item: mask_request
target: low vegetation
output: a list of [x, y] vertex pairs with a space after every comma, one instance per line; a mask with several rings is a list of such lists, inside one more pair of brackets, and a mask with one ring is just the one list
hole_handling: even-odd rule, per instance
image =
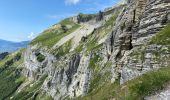
[[101, 60], [102, 62], [102, 58], [98, 55], [94, 53], [93, 57], [90, 59], [90, 64], [89, 65], [90, 69], [94, 70], [92, 71], [97, 71], [99, 66], [100, 66], [99, 63]]
[[36, 98], [35, 96], [35, 100], [52, 100], [54, 99], [50, 96], [44, 91], [40, 91], [39, 93], [38, 91]]
[[22, 56], [22, 50], [17, 53], [18, 54], [9, 55], [1, 61], [0, 62], [0, 85], [1, 83], [0, 88], [0, 100], [2, 100], [6, 99], [12, 95], [23, 82], [24, 82], [25, 78], [21, 76], [21, 72], [22, 68], [17, 67], [21, 64], [22, 60], [21, 56], [22, 58], [23, 54]]
[[[110, 81], [105, 82], [105, 84], [99, 87], [98, 83], [102, 80], [101, 77], [102, 75], [99, 76], [99, 75], [95, 77], [92, 81], [90, 86], [89, 93], [87, 96], [76, 98], [79, 100], [106, 100], [110, 99], [123, 100], [142, 100], [147, 96], [154, 94], [157, 91], [159, 91], [165, 88], [168, 82], [169, 84], [170, 80], [170, 67], [162, 67], [162, 68], [158, 70], [154, 70], [146, 73], [141, 76], [140, 76], [121, 85], [120, 84], [118, 79], [113, 85]], [[170, 40], [170, 24], [166, 24], [168, 25], [163, 29], [155, 36], [152, 38], [148, 45], [156, 44], [159, 45], [165, 46], [169, 46]], [[144, 51], [141, 47], [140, 49], [141, 51], [131, 53], [130, 56], [134, 57], [135, 59], [144, 60]], [[160, 54], [157, 54], [161, 52], [157, 51], [152, 53], [155, 55], [159, 55]], [[92, 65], [95, 63], [91, 64]]]
[[[121, 86], [118, 79], [115, 83], [106, 82], [102, 87], [95, 89], [95, 87], [94, 86], [94, 91], [88, 91], [90, 92], [87, 96], [83, 97], [76, 98], [79, 100], [106, 100], [115, 98], [117, 100], [143, 100], [145, 96], [151, 95], [152, 94], [156, 92], [154, 91], [158, 91], [164, 88], [165, 84], [170, 81], [170, 67], [166, 67], [168, 68], [162, 68], [162, 69], [149, 72], [137, 78], [127, 82]], [[99, 77], [95, 79], [96, 84], [98, 82], [99, 82], [100, 78], [101, 77]], [[93, 83], [94, 84], [95, 86], [95, 83]]]
[[45, 56], [40, 53], [38, 53], [36, 54], [37, 60], [37, 61], [42, 62], [45, 60]]
[[164, 85], [168, 82], [170, 81], [170, 67], [166, 68], [162, 68], [162, 69], [150, 72], [147, 73], [137, 78], [126, 83], [119, 88], [123, 87], [125, 87], [120, 90], [117, 90], [115, 93], [115, 97], [120, 99], [131, 100], [137, 100], [141, 99], [140, 100], [144, 99], [144, 97], [152, 94], [156, 92], [154, 91], [158, 91], [162, 89], [163, 89]]
[[149, 44], [153, 44], [164, 45], [170, 45], [169, 42], [170, 44], [170, 23], [168, 23], [166, 27], [155, 36], [154, 36]]
[[14, 67], [9, 67], [11, 68], [7, 68], [2, 72], [0, 74], [0, 84], [1, 82], [0, 89], [0, 100], [6, 99], [8, 97], [14, 93], [24, 80], [23, 79], [19, 81], [15, 81], [18, 80], [20, 77], [20, 75], [17, 75], [16, 70]]
[[[21, 75], [21, 71], [23, 70], [21, 66], [21, 65], [23, 62], [23, 55], [24, 49], [22, 49], [18, 52], [14, 53], [7, 56], [2, 60], [0, 62], [0, 96], [0, 100], [29, 100], [27, 99], [35, 100], [39, 100], [41, 99], [39, 98], [44, 97], [41, 100], [54, 100], [44, 92], [40, 91], [40, 86], [41, 88], [42, 84], [47, 76], [48, 75], [45, 75], [42, 77], [36, 82], [31, 85], [33, 86], [29, 86], [32, 84], [30, 84], [24, 88], [21, 92], [17, 93], [17, 90], [22, 83], [26, 82], [25, 79], [25, 77]], [[36, 96], [33, 96], [34, 95]]]
[[[80, 27], [80, 25], [73, 22], [68, 19], [66, 19], [64, 20], [58, 24], [55, 25], [50, 28], [42, 33], [41, 35], [34, 39], [31, 43], [33, 45], [39, 43], [43, 46], [46, 46], [50, 48], [51, 47], [55, 45], [55, 43], [56, 43], [62, 38], [67, 35], [71, 33]], [[60, 26], [67, 26], [71, 27], [66, 30], [64, 29], [66, 28], [62, 29], [64, 28]]]
[[65, 44], [58, 48], [56, 48], [58, 49], [54, 51], [55, 56], [58, 58], [67, 54], [67, 52], [68, 54], [70, 50], [72, 45], [72, 39], [70, 39], [70, 40], [65, 43]]
[[[45, 93], [47, 95], [44, 95], [42, 96], [42, 95], [43, 91], [40, 89], [43, 83], [47, 76], [48, 75], [43, 75], [40, 79], [33, 83], [29, 84], [22, 90], [18, 93], [17, 93], [13, 96], [11, 100], [29, 100], [27, 99], [35, 100], [39, 100], [39, 97], [44, 97], [43, 96], [46, 97], [44, 98], [44, 100], [48, 100], [48, 99], [45, 99], [46, 98], [50, 98], [52, 98]], [[50, 100], [51, 100], [53, 99], [49, 99]]]

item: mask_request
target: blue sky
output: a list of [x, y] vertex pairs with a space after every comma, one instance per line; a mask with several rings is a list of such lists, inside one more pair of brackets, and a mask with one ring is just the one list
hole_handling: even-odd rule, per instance
[[54, 24], [67, 17], [75, 15], [81, 12], [84, 13], [95, 13], [107, 7], [114, 5], [121, 0], [1, 0], [0, 5], [0, 39], [2, 39], [14, 41], [22, 41], [29, 40], [33, 37], [34, 37], [40, 33], [45, 29]]

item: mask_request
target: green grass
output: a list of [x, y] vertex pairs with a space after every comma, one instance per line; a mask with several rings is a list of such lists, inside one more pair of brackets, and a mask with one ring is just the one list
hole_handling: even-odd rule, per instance
[[5, 63], [8, 61], [12, 60], [14, 57], [14, 55], [7, 55], [4, 59], [0, 61], [0, 68], [3, 67], [4, 67]]
[[45, 92], [46, 91], [40, 91], [42, 92], [38, 92], [36, 98], [35, 96], [35, 100], [52, 100], [54, 99]]
[[104, 73], [106, 74], [101, 75], [103, 74], [99, 74], [94, 77], [94, 79], [92, 79], [90, 85], [88, 93], [86, 96], [76, 98], [75, 100], [107, 100], [111, 98], [109, 97], [112, 97], [115, 90], [114, 89], [119, 86], [119, 82], [117, 79], [116, 82], [114, 84], [110, 83], [109, 78], [110, 73]]
[[157, 71], [155, 71], [149, 72], [137, 78], [126, 83], [124, 83], [126, 84], [120, 87], [125, 87], [116, 93], [118, 93], [118, 95], [116, 96], [118, 99], [131, 100], [142, 100], [144, 97], [152, 94], [155, 93], [155, 92], [163, 89], [165, 84], [170, 81], [170, 67], [166, 68], [163, 68]]
[[79, 47], [76, 47], [74, 51], [77, 53], [79, 53], [83, 50], [83, 46], [85, 46], [81, 43], [77, 46]]
[[70, 39], [70, 40], [65, 43], [65, 44], [61, 46], [56, 50], [55, 51], [54, 53], [57, 58], [61, 57], [67, 54], [67, 52], [68, 54], [70, 50], [72, 45], [72, 39]]
[[[18, 80], [20, 77], [20, 75], [16, 75], [15, 73], [16, 69], [13, 67], [8, 67], [10, 68], [6, 68], [5, 71], [1, 72], [0, 75], [0, 100], [1, 100], [5, 99], [14, 93], [24, 80], [22, 79], [23, 80]], [[17, 80], [19, 81], [16, 81]]]
[[[96, 47], [98, 45], [97, 42], [98, 38], [96, 37], [98, 36], [91, 38], [91, 40], [86, 43], [87, 51], [92, 51], [92, 49]], [[90, 37], [90, 36], [89, 35], [89, 37]]]
[[90, 60], [89, 68], [91, 69], [93, 78], [91, 79], [88, 92], [89, 93], [87, 97], [86, 95], [85, 98], [93, 97], [93, 96], [97, 99], [92, 98], [95, 100], [98, 100], [99, 98], [94, 96], [95, 95], [97, 94], [97, 96], [99, 91], [101, 93], [98, 94], [102, 94], [100, 91], [103, 87], [104, 85], [105, 87], [105, 81], [106, 83], [109, 79], [110, 81], [111, 75], [110, 71], [106, 71], [105, 73], [101, 73], [102, 70], [106, 70], [106, 69], [111, 66], [108, 66], [107, 63], [105, 67], [102, 67], [100, 63], [102, 61], [103, 61], [102, 57], [101, 57], [98, 55], [94, 54]]
[[160, 31], [157, 35], [153, 37], [149, 44], [153, 44], [164, 45], [170, 45], [169, 42], [170, 44], [170, 23], [168, 23], [166, 27]]
[[72, 25], [76, 24], [73, 22], [67, 18], [65, 19], [58, 24], [65, 25], [71, 25], [74, 24]]
[[68, 31], [64, 32], [64, 30], [60, 27], [54, 29], [50, 29], [45, 31], [39, 36], [32, 41], [31, 44], [34, 45], [38, 43], [42, 44], [42, 46], [46, 46], [50, 48], [51, 47], [55, 45], [60, 39], [67, 35], [71, 33], [80, 27], [80, 25], [73, 22], [68, 19], [64, 20], [60, 23], [58, 24], [65, 25], [70, 25], [72, 26]]
[[[22, 100], [33, 99], [35, 98], [31, 98], [38, 89], [40, 89], [40, 88], [44, 81], [47, 76], [45, 75], [41, 77], [38, 81], [34, 83], [32, 87], [28, 86], [21, 92], [20, 93], [16, 93], [16, 91], [20, 85], [24, 82], [25, 82], [25, 77], [21, 75], [22, 67], [19, 65], [23, 63], [24, 54], [23, 53], [25, 49], [22, 49], [15, 53], [9, 55], [4, 59], [0, 61], [0, 100], [9, 100], [10, 98], [13, 100]], [[39, 97], [41, 96], [46, 99], [43, 100], [52, 100], [51, 97], [47, 95], [48, 94], [42, 96], [41, 92], [42, 91], [38, 92], [37, 97]], [[14, 98], [11, 98], [12, 96]]]
[[22, 59], [23, 55], [21, 55], [22, 53], [22, 51], [21, 51], [16, 54], [12, 54], [7, 56], [4, 60], [0, 61], [0, 67], [1, 65], [0, 70], [0, 100], [3, 100], [9, 98], [17, 89], [20, 85], [24, 82], [25, 78], [21, 76], [20, 70], [23, 70], [20, 68], [19, 70], [18, 66], [22, 63]]
[[102, 59], [99, 55], [95, 54], [94, 54], [92, 58], [90, 60], [89, 68], [93, 70], [97, 70], [97, 67], [101, 65], [98, 64], [98, 62], [102, 61]]
[[100, 83], [99, 81], [100, 81], [102, 76], [100, 74], [96, 74], [95, 76], [94, 74], [94, 79], [91, 80], [90, 85], [88, 92], [91, 93], [92, 92], [99, 87]]
[[129, 56], [137, 60], [144, 61], [145, 59], [145, 51], [144, 53], [145, 50], [141, 48], [137, 51], [132, 52]]
[[[43, 83], [47, 76], [48, 75], [43, 75], [40, 79], [33, 83], [32, 84], [32, 86], [30, 86], [31, 84], [27, 85], [21, 92], [17, 93], [13, 96], [12, 100], [27, 100], [28, 99], [35, 100], [36, 96], [38, 100], [39, 95], [40, 97], [41, 95], [41, 89], [40, 89]], [[35, 97], [32, 95], [37, 94]]]
[[[90, 91], [90, 92], [87, 96], [75, 98], [78, 100], [106, 100], [115, 98], [117, 100], [143, 100], [145, 96], [151, 95], [151, 94], [155, 93], [155, 92], [163, 89], [166, 83], [168, 83], [170, 80], [170, 67], [166, 67], [168, 68], [162, 68], [158, 70], [149, 72], [137, 78], [127, 82], [124, 84], [123, 85], [119, 85], [119, 81], [117, 80], [115, 83], [111, 84], [110, 82], [106, 82], [101, 88], [96, 89], [95, 88], [93, 92]], [[100, 78], [101, 77], [97, 77], [94, 81], [99, 82]], [[94, 85], [96, 84], [94, 83], [93, 83]]]

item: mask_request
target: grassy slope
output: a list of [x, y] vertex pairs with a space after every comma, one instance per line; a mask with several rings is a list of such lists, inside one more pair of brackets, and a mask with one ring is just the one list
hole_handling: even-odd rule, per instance
[[70, 50], [72, 45], [72, 39], [71, 39], [68, 41], [59, 48], [53, 52], [56, 57], [58, 58], [63, 56], [69, 53]]
[[[44, 46], [51, 47], [56, 43], [62, 38], [67, 35], [71, 33], [80, 27], [80, 25], [73, 22], [68, 19], [66, 19], [64, 20], [58, 24], [57, 24], [51, 27], [54, 27], [58, 25], [58, 27], [49, 29], [45, 31], [39, 36], [32, 41], [31, 44], [33, 45], [39, 43], [40, 43]], [[69, 30], [65, 32], [60, 25], [68, 25], [72, 26]]]
[[151, 44], [165, 45], [170, 45], [169, 42], [170, 44], [170, 23], [168, 23], [167, 26], [154, 37], [152, 39], [150, 43]]
[[11, 100], [25, 100], [29, 98], [30, 99], [33, 95], [36, 90], [37, 92], [35, 98], [31, 98], [35, 100], [40, 100], [40, 98], [43, 98], [43, 100], [52, 100], [52, 98], [46, 94], [47, 93], [41, 91], [37, 91], [41, 86], [44, 81], [44, 80], [46, 77], [47, 76], [42, 77], [38, 82], [32, 83], [35, 84], [31, 87], [28, 87], [24, 89], [25, 90], [21, 92], [23, 93], [16, 93], [17, 88], [24, 82], [25, 82], [25, 77], [23, 76], [19, 73], [22, 69], [23, 68], [19, 66], [23, 63], [23, 56], [24, 48], [16, 53], [14, 53], [9, 55], [4, 59], [0, 61], [0, 100], [8, 100], [12, 97], [14, 98]]
[[81, 100], [105, 100], [113, 98], [116, 98], [116, 100], [143, 100], [144, 97], [153, 93], [156, 91], [163, 89], [163, 88], [165, 84], [166, 83], [170, 81], [170, 67], [166, 68], [163, 68], [157, 71], [155, 71], [149, 72], [133, 80], [129, 81], [126, 83], [122, 85], [119, 85], [119, 82], [117, 81], [113, 84], [109, 83], [109, 82], [104, 85], [100, 88], [91, 93], [90, 93], [86, 96], [82, 98], [80, 97], [76, 99]]
[[[11, 60], [13, 56], [7, 56], [4, 60], [0, 61], [0, 66], [2, 66], [1, 70], [2, 69], [6, 70], [4, 71], [3, 72], [1, 76], [0, 74], [0, 82], [3, 84], [1, 85], [0, 86], [0, 100], [6, 98], [10, 98], [10, 96], [12, 96], [12, 100], [24, 100], [28, 99], [35, 100], [39, 100], [43, 98], [43, 100], [52, 100], [52, 98], [45, 92], [40, 89], [46, 77], [44, 76], [39, 80], [37, 82], [33, 82], [24, 88], [21, 92], [18, 93], [12, 94], [16, 91], [19, 86], [23, 81], [21, 76], [19, 77], [10, 77], [12, 76], [11, 73], [12, 73], [17, 69], [17, 64], [21, 64], [23, 60], [23, 59], [17, 62], [14, 62], [13, 65], [16, 65], [15, 67], [11, 67], [10, 69], [6, 68], [4, 69], [3, 65], [4, 65], [6, 61], [10, 61]], [[61, 22], [58, 24], [64, 25], [68, 25], [72, 26], [67, 32], [63, 32], [65, 31], [60, 27], [55, 29], [55, 28], [47, 30], [41, 35], [40, 36], [33, 40], [31, 44], [33, 45], [37, 43], [42, 43], [44, 47], [45, 46], [52, 47], [53, 45], [63, 37], [69, 34], [81, 26], [79, 25], [74, 23], [67, 19], [66, 19]], [[59, 55], [64, 55], [62, 54], [69, 51], [64, 49], [64, 51], [61, 49], [59, 49], [58, 52]], [[41, 62], [43, 59], [43, 58], [40, 54], [39, 57]], [[6, 78], [7, 75], [8, 77], [8, 73], [10, 78]], [[33, 84], [33, 86], [30, 85]], [[9, 84], [4, 84], [7, 83]], [[56, 25], [58, 25], [57, 23]], [[24, 57], [20, 57], [22, 58]], [[3, 82], [1, 82], [2, 80]], [[13, 94], [13, 97], [12, 95]]]
[[18, 93], [17, 93], [13, 96], [12, 100], [29, 100], [27, 99], [32, 100], [53, 100], [46, 92], [40, 89], [43, 83], [47, 76], [48, 75], [44, 75], [37, 81], [27, 85], [23, 90]]
[[[100, 45], [97, 44], [97, 40], [98, 41], [103, 38], [103, 37], [107, 35], [107, 33], [111, 32], [111, 30], [114, 25], [114, 20], [115, 22], [117, 15], [118, 17], [118, 12], [116, 15], [112, 15], [112, 17], [107, 21], [105, 23], [102, 27], [98, 28], [95, 32], [87, 37], [88, 39], [89, 40], [85, 42], [81, 42], [79, 46], [77, 47], [75, 51], [72, 51], [76, 53], [83, 51], [81, 50], [83, 50], [83, 46], [85, 46], [87, 49], [89, 51], [93, 49], [95, 49], [102, 46], [102, 44]], [[72, 39], [69, 40], [69, 41], [64, 44], [59, 48], [52, 53], [57, 57], [60, 57], [66, 55], [64, 54], [68, 54], [71, 48], [72, 43]], [[64, 22], [65, 24], [69, 24], [72, 22], [68, 23]]]
[[[7, 56], [4, 60], [0, 61], [0, 100], [5, 99], [6, 99], [14, 93], [20, 84], [24, 81], [24, 77], [22, 77], [19, 73], [18, 75], [17, 70], [21, 69], [19, 68], [17, 68], [22, 62], [23, 61], [22, 50], [20, 51], [16, 54], [10, 55]], [[19, 60], [14, 59], [17, 57], [19, 57]]]
[[[170, 67], [165, 67], [167, 68], [161, 68], [161, 69], [149, 72], [137, 78], [127, 82], [125, 84], [121, 85], [119, 85], [119, 81], [117, 81], [113, 84], [109, 83], [111, 82], [107, 82], [101, 87], [95, 87], [95, 84], [99, 83], [101, 79], [100, 77], [96, 77], [96, 80], [91, 84], [94, 86], [93, 91], [90, 90], [88, 95], [84, 97], [80, 97], [76, 99], [81, 100], [105, 100], [109, 99], [114, 98], [117, 100], [143, 100], [144, 97], [152, 94], [156, 91], [162, 90], [164, 87], [164, 85], [170, 81]], [[170, 24], [167, 25], [167, 26], [154, 37], [153, 37], [149, 43], [149, 45], [152, 44], [164, 45], [169, 46], [170, 40]], [[134, 53], [134, 55], [138, 55], [138, 53]]]

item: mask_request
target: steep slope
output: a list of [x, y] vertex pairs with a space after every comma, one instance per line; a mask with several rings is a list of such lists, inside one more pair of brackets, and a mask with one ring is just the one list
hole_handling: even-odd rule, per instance
[[[22, 100], [37, 100], [41, 99], [50, 100], [52, 99], [57, 100], [67, 100], [71, 99], [80, 100], [108, 100], [112, 99], [121, 100], [142, 100], [144, 99], [149, 100], [151, 99], [156, 100], [168, 98], [169, 88], [168, 89], [170, 78], [170, 52], [169, 48], [170, 28], [170, 0], [127, 0], [127, 4], [107, 9], [102, 12], [101, 11], [97, 14], [82, 14], [66, 19], [44, 31], [41, 35], [34, 39], [25, 51], [23, 51], [23, 62], [20, 62], [22, 70], [19, 72], [23, 73], [19, 77], [25, 77], [20, 84], [13, 86], [18, 88], [17, 90], [9, 87], [13, 92], [7, 93], [3, 97], [15, 100], [21, 99]], [[0, 63], [2, 67], [9, 57], [5, 57]], [[161, 93], [164, 93], [166, 97], [164, 98], [157, 96]], [[5, 75], [3, 72], [0, 77]], [[16, 81], [18, 77], [14, 78]], [[12, 66], [11, 64], [6, 66]], [[8, 71], [7, 69], [3, 71]], [[6, 80], [2, 78], [1, 80]]]
[[0, 61], [0, 83], [1, 81], [0, 89], [1, 87], [0, 92], [0, 98], [1, 100], [9, 98], [16, 90], [19, 86], [24, 80], [24, 77], [21, 77], [21, 71], [20, 67], [18, 67], [23, 61], [23, 55], [21, 58], [22, 53], [20, 53], [24, 50], [14, 53], [16, 54], [11, 55], [7, 55], [4, 59]]
[[[44, 100], [52, 100], [52, 98], [46, 94], [47, 93], [39, 90], [41, 90], [40, 88], [43, 81], [44, 77], [40, 79], [37, 83], [35, 82], [36, 83], [27, 80], [27, 78], [23, 75], [24, 67], [24, 63], [23, 65], [24, 59], [24, 55], [25, 49], [22, 49], [17, 52], [7, 55], [1, 60], [0, 61], [0, 84], [1, 82], [0, 89], [0, 100], [19, 100], [34, 99], [38, 100], [42, 98], [44, 98]], [[35, 92], [36, 91], [38, 92]]]
[[[105, 40], [107, 36], [111, 31], [117, 16], [124, 6], [120, 6], [103, 13], [102, 14], [102, 18], [98, 19], [101, 15], [99, 14], [92, 17], [88, 17], [92, 15], [78, 15], [77, 17], [73, 17], [68, 19], [64, 20], [64, 26], [62, 22], [53, 26], [47, 30], [34, 40], [31, 44], [27, 49], [25, 53], [25, 58], [26, 72], [26, 76], [31, 80], [36, 80], [40, 76], [46, 73], [48, 76], [43, 85], [44, 90], [49, 94], [56, 100], [65, 98], [69, 97], [73, 97], [86, 94], [88, 92], [89, 82], [92, 75], [91, 69], [88, 68], [92, 53], [90, 53], [93, 49], [97, 49], [101, 47]], [[59, 29], [64, 30], [63, 26], [67, 27], [67, 29], [67, 31], [59, 31], [62, 33], [58, 33]], [[79, 26], [72, 32], [72, 28], [68, 28], [69, 27], [73, 27], [74, 25]], [[79, 20], [79, 16], [82, 16]], [[65, 34], [62, 37], [61, 34]], [[73, 20], [76, 19], [77, 18], [77, 20]]]

